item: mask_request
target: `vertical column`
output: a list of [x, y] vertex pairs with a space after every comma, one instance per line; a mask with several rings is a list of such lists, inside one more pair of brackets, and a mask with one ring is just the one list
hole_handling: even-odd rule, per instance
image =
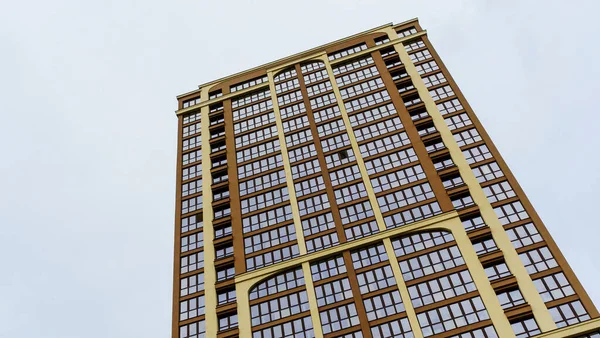
[[311, 318], [313, 325], [313, 331], [316, 338], [322, 338], [323, 334], [319, 311], [313, 282], [312, 275], [309, 262], [303, 262], [302, 266], [305, 282], [306, 289], [310, 307]]
[[[202, 171], [203, 183], [208, 179], [208, 184], [203, 184], [203, 233], [205, 246], [204, 247], [204, 254], [205, 302], [205, 310], [206, 338], [213, 338], [217, 336], [218, 328], [218, 321], [216, 311], [217, 304], [216, 283], [216, 274], [214, 262], [215, 258], [215, 252], [213, 243], [214, 239], [212, 197], [212, 187], [211, 162], [210, 131], [209, 114], [210, 110], [209, 106], [201, 107], [201, 116], [202, 158]], [[202, 97], [208, 97], [208, 88], [202, 90]]]
[[506, 263], [517, 280], [519, 287], [527, 301], [530, 305], [537, 323], [544, 333], [557, 328], [531, 279], [498, 219], [493, 209], [450, 131], [412, 61], [401, 43], [394, 45], [395, 49], [420, 96], [425, 106], [451, 155], [452, 159], [458, 168], [461, 176], [467, 186], [474, 201], [479, 206], [481, 215], [490, 228], [494, 239], [499, 249], [503, 252]]

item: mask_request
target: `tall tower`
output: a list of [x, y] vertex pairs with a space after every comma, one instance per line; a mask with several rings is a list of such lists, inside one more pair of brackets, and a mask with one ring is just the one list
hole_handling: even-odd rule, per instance
[[497, 337], [600, 337], [599, 314], [435, 50], [416, 19], [398, 25], [388, 24], [200, 86], [197, 90], [178, 96], [178, 142], [174, 271], [173, 338], [226, 337], [278, 338]]

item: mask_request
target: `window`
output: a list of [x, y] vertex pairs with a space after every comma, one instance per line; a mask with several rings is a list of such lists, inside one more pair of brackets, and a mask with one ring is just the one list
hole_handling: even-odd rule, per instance
[[277, 97], [278, 103], [280, 106], [289, 104], [297, 101], [302, 100], [302, 96], [301, 91], [297, 91], [286, 94]]
[[410, 140], [405, 132], [401, 132], [396, 134], [379, 139], [360, 145], [359, 148], [363, 157], [373, 156], [374, 155], [410, 144]]
[[358, 82], [359, 81], [379, 75], [376, 65], [368, 68], [362, 69], [356, 72], [352, 73], [342, 76], [336, 78], [336, 82], [338, 86], [343, 86]]
[[283, 128], [284, 132], [289, 132], [309, 126], [309, 122], [307, 117], [306, 115], [300, 117], [283, 122]]
[[551, 253], [548, 247], [542, 247], [519, 254], [519, 256], [526, 269], [529, 274], [532, 274], [550, 269], [558, 266], [558, 264]]
[[385, 266], [381, 267], [361, 273], [357, 274], [357, 278], [360, 291], [361, 294], [366, 294], [390, 287], [397, 284], [390, 265]]
[[273, 106], [271, 100], [267, 100], [253, 105], [247, 106], [243, 108], [237, 110], [233, 110], [233, 120], [235, 121], [255, 115], [272, 110]]
[[383, 244], [379, 244], [372, 246], [358, 250], [352, 252], [351, 255], [354, 269], [356, 270], [361, 268], [366, 267], [382, 262], [388, 262], [388, 257], [385, 248]]
[[298, 164], [291, 167], [292, 177], [294, 180], [317, 173], [317, 172], [321, 172], [321, 168], [318, 159], [315, 159], [310, 161]]
[[336, 202], [339, 205], [346, 203], [363, 198], [367, 196], [366, 188], [362, 182], [356, 184], [350, 185], [340, 189], [333, 191], [335, 192]]
[[289, 200], [289, 197], [287, 187], [284, 187], [277, 189], [253, 196], [249, 198], [241, 200], [241, 210], [242, 214], [247, 213], [264, 208]]
[[262, 212], [242, 219], [243, 231], [245, 233], [261, 229], [280, 223], [292, 220], [292, 213], [290, 205], [280, 207]]
[[455, 245], [450, 247], [431, 252], [406, 260], [400, 262], [400, 266], [404, 279], [408, 281], [463, 265], [465, 264], [463, 259], [457, 246]]
[[290, 163], [292, 163], [303, 160], [308, 158], [317, 156], [317, 153], [314, 144], [310, 144], [306, 145], [299, 148], [296, 148], [288, 152], [289, 158]]
[[231, 313], [223, 315], [219, 315], [218, 319], [219, 325], [219, 331], [223, 331], [231, 329], [238, 327], [238, 317], [237, 313]]
[[449, 85], [445, 85], [447, 86], [440, 87], [429, 91], [429, 93], [434, 101], [440, 100], [451, 96], [454, 96], [455, 94], [452, 89]]
[[435, 303], [472, 292], [477, 291], [477, 289], [467, 269], [463, 271], [459, 272], [407, 287], [413, 306], [416, 308]]
[[317, 61], [319, 62], [312, 62], [301, 65], [301, 69], [302, 73], [305, 73], [320, 69], [325, 67], [325, 65], [323, 62]]
[[372, 175], [384, 171], [410, 163], [414, 162], [418, 160], [413, 148], [407, 148], [409, 149], [402, 150], [373, 159], [365, 162], [366, 167], [369, 175]]
[[428, 232], [422, 232], [398, 238], [392, 240], [392, 245], [397, 257], [410, 254], [452, 242], [454, 241], [454, 238], [450, 232], [442, 231], [432, 231]]
[[427, 178], [426, 177], [420, 164], [415, 166], [410, 167], [393, 172], [371, 179], [373, 189], [376, 193], [384, 191], [405, 185], [414, 182]]
[[334, 103], [337, 102], [334, 93], [330, 93], [328, 94], [311, 99], [310, 98], [310, 103], [311, 109], [317, 109]]
[[236, 294], [235, 289], [227, 289], [223, 291], [219, 291], [217, 294], [217, 301], [218, 299], [217, 305], [221, 305], [236, 301]]
[[398, 31], [397, 32], [397, 33], [400, 38], [412, 35], [417, 33], [417, 30], [413, 27], [411, 27], [406, 29]]
[[550, 313], [558, 328], [573, 325], [590, 319], [591, 318], [583, 306], [580, 301], [575, 301], [568, 303], [559, 305], [555, 307], [549, 308]]
[[304, 216], [315, 212], [329, 208], [330, 206], [327, 196], [327, 194], [322, 194], [298, 201], [298, 205], [300, 214], [300, 216]]
[[203, 205], [202, 196], [197, 196], [199, 197], [195, 197], [185, 200], [182, 201], [182, 214], [185, 214], [193, 211], [202, 209]]
[[322, 176], [318, 176], [311, 179], [304, 181], [296, 183], [295, 184], [296, 197], [301, 197], [321, 190], [325, 190], [324, 180]]
[[205, 320], [200, 320], [202, 321], [195, 322], [181, 326], [179, 332], [179, 338], [205, 338], [206, 331], [205, 324]]
[[356, 204], [341, 208], [339, 210], [343, 225], [344, 224], [348, 224], [371, 217], [373, 216], [373, 212], [369, 201], [365, 201]]
[[354, 326], [359, 324], [359, 319], [354, 302], [350, 304], [344, 305], [324, 311], [320, 312], [321, 322], [324, 334]]
[[456, 210], [462, 209], [470, 206], [475, 205], [475, 204], [471, 196], [467, 193], [466, 194], [462, 194], [458, 196], [455, 196], [451, 197], [451, 201], [453, 205]]
[[236, 153], [237, 161], [239, 163], [245, 162], [280, 150], [280, 145], [278, 139], [265, 143], [260, 144], [243, 150]]
[[392, 115], [397, 114], [397, 113], [392, 103], [377, 107], [371, 109], [348, 116], [352, 126], [354, 127]]
[[353, 297], [352, 292], [348, 278], [345, 278], [337, 280], [321, 285], [315, 286], [315, 290], [317, 302], [318, 307], [336, 303]]
[[511, 326], [516, 337], [517, 338], [525, 338], [534, 336], [542, 333], [533, 317], [521, 320], [512, 322]]
[[310, 316], [298, 319], [288, 322], [286, 322], [257, 331], [252, 333], [252, 338], [270, 338], [274, 337], [289, 338], [314, 338], [314, 334], [312, 322]]
[[504, 177], [504, 174], [495, 161], [490, 163], [484, 164], [474, 168], [472, 170], [475, 176], [479, 183], [483, 183], [497, 178]]
[[424, 337], [426, 337], [452, 330], [459, 327], [470, 325], [490, 318], [479, 296], [469, 299], [431, 310], [417, 315]]
[[340, 119], [321, 125], [317, 127], [317, 131], [320, 137], [324, 137], [338, 132], [346, 129], [344, 123], [343, 119]]
[[200, 121], [201, 117], [201, 113], [199, 112], [195, 112], [197, 113], [192, 113], [184, 115], [183, 118], [183, 124], [186, 124], [197, 121]]
[[490, 203], [494, 203], [506, 199], [511, 198], [517, 196], [513, 190], [507, 180], [502, 182], [498, 183], [484, 187], [483, 186], [483, 190]]
[[439, 171], [455, 166], [453, 165], [455, 165], [450, 156], [446, 155], [447, 156], [438, 157], [434, 158], [433, 161], [434, 166], [438, 172]]
[[273, 187], [286, 182], [285, 174], [285, 170], [281, 170], [272, 173], [257, 177], [253, 179], [239, 183], [240, 196], [242, 196]]
[[335, 186], [346, 183], [351, 182], [355, 180], [361, 179], [361, 174], [357, 165], [353, 165], [336, 171], [330, 172], [330, 178], [333, 186]]
[[492, 281], [512, 275], [511, 274], [511, 273], [504, 261], [497, 263], [492, 263], [491, 265], [485, 266], [484, 265], [484, 270], [487, 276], [489, 281]]
[[186, 300], [180, 302], [180, 313], [179, 320], [181, 321], [200, 316], [205, 313], [205, 308], [204, 295], [196, 297]]
[[198, 151], [193, 151], [189, 153], [186, 153], [182, 155], [182, 164], [185, 165], [201, 161], [202, 157], [202, 151], [200, 150], [196, 150]]
[[291, 80], [277, 84], [275, 86], [276, 92], [277, 94], [289, 91], [300, 87], [299, 80], [297, 79], [291, 79]]
[[350, 145], [350, 142], [349, 137], [347, 133], [343, 133], [343, 134], [332, 137], [321, 141], [322, 149], [325, 153], [330, 151]]
[[329, 54], [328, 57], [330, 61], [338, 59], [367, 49], [367, 45], [365, 43], [361, 43], [361, 44], [356, 45], [337, 52]]
[[203, 232], [200, 232], [186, 236], [182, 236], [181, 239], [181, 253], [194, 250], [203, 247]]
[[259, 234], [244, 238], [244, 252], [247, 254], [266, 249], [282, 244], [287, 243], [296, 239], [296, 235], [294, 226], [295, 225], [292, 224], [263, 232]]
[[313, 112], [314, 118], [315, 118], [315, 122], [318, 123], [341, 116], [341, 113], [338, 106], [336, 105], [317, 112]]
[[183, 140], [182, 149], [184, 151], [198, 147], [200, 147], [202, 144], [202, 140], [201, 136], [197, 136], [187, 139]]
[[303, 102], [300, 102], [300, 103], [288, 106], [284, 108], [280, 109], [281, 119], [285, 119], [289, 117], [305, 113], [307, 111]]
[[227, 244], [217, 247], [215, 247], [215, 259], [221, 259], [226, 257], [233, 256], [234, 251], [233, 250], [233, 244], [231, 243], [225, 243]]
[[296, 76], [297, 75], [296, 71], [294, 67], [291, 67], [290, 69], [283, 71], [282, 72], [277, 74], [274, 78], [274, 81], [277, 82], [285, 80]]
[[187, 277], [181, 278], [180, 283], [180, 296], [186, 296], [204, 290], [204, 273], [200, 273]]
[[379, 230], [377, 223], [375, 221], [372, 221], [356, 225], [345, 229], [345, 233], [347, 241], [351, 241], [377, 233]]
[[238, 167], [239, 180], [241, 179], [279, 167], [283, 165], [281, 154], [278, 154], [273, 156], [243, 165]]
[[455, 139], [459, 146], [460, 147], [481, 141], [482, 139], [477, 130], [473, 128], [474, 129], [469, 129], [453, 135]]
[[203, 226], [203, 221], [201, 213], [200, 215], [194, 215], [187, 217], [181, 219], [181, 232], [183, 233], [197, 229], [202, 228]]
[[371, 327], [371, 331], [373, 338], [387, 338], [391, 337], [398, 338], [410, 338], [414, 337], [413, 333], [412, 333], [408, 318], [403, 318], [395, 320]]
[[453, 130], [467, 126], [472, 124], [472, 122], [466, 113], [462, 113], [457, 115], [446, 118], [445, 119], [446, 125], [447, 123], [449, 130]]
[[258, 299], [261, 298], [299, 287], [305, 284], [302, 269], [301, 267], [275, 275], [259, 283], [251, 289], [249, 294], [250, 300]]
[[298, 245], [295, 244], [288, 247], [278, 249], [263, 253], [259, 255], [246, 259], [246, 264], [248, 272], [249, 271], [290, 259], [299, 255]]
[[234, 266], [225, 266], [227, 267], [219, 268], [216, 270], [217, 278], [217, 282], [223, 281], [234, 277], [235, 275], [235, 270]]
[[550, 275], [546, 276], [533, 280], [535, 286], [538, 292], [541, 296], [544, 302], [548, 302], [576, 294], [573, 288], [568, 281], [564, 273], [560, 272]]
[[182, 184], [182, 188], [181, 193], [182, 197], [197, 193], [202, 192], [202, 179], [197, 180]]
[[266, 90], [264, 91], [255, 92], [237, 99], [231, 100], [232, 108], [238, 108], [238, 107], [252, 103], [269, 97], [271, 96], [270, 90]]
[[298, 314], [309, 310], [308, 298], [305, 290], [278, 297], [270, 301], [266, 301], [252, 306], [250, 307], [252, 327], [263, 324], [276, 320]]
[[348, 113], [351, 113], [358, 110], [376, 105], [383, 102], [390, 100], [389, 94], [385, 89], [383, 91], [367, 95], [355, 100], [345, 102], [345, 107]]
[[421, 48], [425, 47], [425, 43], [421, 40], [419, 39], [417, 40], [413, 40], [404, 44], [404, 47], [407, 52], [408, 52]]
[[374, 60], [369, 56], [360, 59], [356, 59], [338, 66], [333, 67], [333, 73], [334, 75], [338, 75], [343, 74], [362, 67], [369, 65], [374, 63]]
[[366, 127], [355, 129], [355, 135], [358, 142], [365, 140], [395, 131], [403, 128], [403, 125], [398, 117], [393, 117], [395, 118], [390, 119], [370, 125]]
[[310, 129], [306, 129], [308, 130], [303, 130], [299, 132], [295, 133], [285, 136], [286, 144], [289, 147], [291, 147], [311, 141], [313, 140], [313, 137], [311, 132]]
[[390, 292], [382, 294], [369, 298], [363, 300], [367, 317], [369, 321], [379, 319], [399, 313], [404, 312], [405, 310], [404, 303], [403, 305], [398, 289]]
[[443, 73], [440, 72], [432, 75], [423, 77], [423, 80], [427, 88], [447, 82], [446, 78], [444, 77]]
[[182, 108], [187, 108], [198, 104], [201, 102], [201, 98], [199, 97], [191, 99], [182, 102]]
[[493, 326], [486, 326], [486, 327], [479, 329], [474, 330], [465, 332], [449, 337], [450, 338], [498, 338], [498, 336]]
[[307, 85], [329, 78], [327, 71], [327, 70], [323, 69], [325, 70], [318, 71], [304, 76], [305, 85]]
[[498, 250], [498, 249], [492, 237], [487, 237], [472, 243], [477, 255], [482, 255]]
[[370, 80], [348, 87], [341, 89], [340, 92], [342, 99], [348, 99], [369, 92], [385, 87], [382, 79], [380, 77]]
[[439, 70], [439, 67], [435, 61], [430, 61], [415, 66], [419, 74], [422, 75], [430, 73], [434, 71]]
[[491, 153], [485, 144], [483, 144], [475, 147], [463, 150], [462, 152], [466, 159], [469, 164], [477, 163], [486, 159], [492, 158], [492, 154]]
[[498, 299], [502, 308], [502, 309], [506, 309], [518, 306], [526, 303], [521, 293], [518, 288], [508, 290], [497, 294]]
[[434, 198], [435, 196], [429, 184], [427, 183], [422, 184], [411, 187], [388, 194], [377, 198], [381, 211], [385, 212], [405, 207], [429, 199]]
[[328, 234], [306, 240], [307, 253], [309, 253], [331, 247], [335, 245], [339, 244], [337, 233], [333, 232]]
[[431, 203], [409, 209], [387, 216], [383, 219], [388, 229], [397, 227], [412, 223], [420, 220], [428, 218], [441, 213], [441, 209], [436, 201]]
[[519, 221], [530, 218], [522, 205], [520, 201], [513, 202], [493, 208], [496, 214], [502, 225], [505, 225]]
[[315, 85], [306, 87], [309, 98], [332, 90], [332, 86], [330, 81], [325, 81]]
[[235, 144], [237, 148], [242, 147], [268, 139], [277, 135], [277, 129], [276, 125], [271, 127], [257, 130], [253, 132], [239, 136], [235, 138]]
[[267, 76], [263, 76], [261, 77], [255, 78], [236, 85], [231, 86], [230, 88], [230, 92], [234, 92], [254, 86], [268, 81], [268, 77]]
[[467, 232], [476, 229], [481, 228], [487, 226], [479, 213], [475, 214], [473, 214], [462, 216], [461, 217], [461, 221], [464, 227]]
[[347, 149], [341, 150], [325, 157], [327, 168], [331, 169], [341, 165], [355, 161], [356, 159], [351, 148]]
[[464, 182], [461, 177], [459, 173], [449, 175], [442, 177], [442, 183], [445, 189], [449, 190], [460, 186], [464, 185]]
[[533, 223], [528, 223], [523, 225], [505, 230], [514, 247], [517, 249], [543, 241], [543, 239], [536, 228]]
[[428, 59], [432, 57], [432, 56], [428, 50], [426, 49], [424, 50], [409, 54], [409, 56], [412, 62], [414, 63]]
[[182, 171], [182, 180], [186, 180], [202, 176], [202, 164], [198, 164], [193, 166], [185, 168]]
[[342, 256], [338, 256], [329, 259], [314, 263], [311, 263], [311, 269], [312, 277], [314, 282], [324, 279], [339, 275], [346, 273], [346, 267], [343, 260]]
[[444, 115], [452, 113], [458, 111], [463, 110], [464, 108], [458, 99], [454, 99], [443, 102], [437, 104], [437, 107], [441, 114]]

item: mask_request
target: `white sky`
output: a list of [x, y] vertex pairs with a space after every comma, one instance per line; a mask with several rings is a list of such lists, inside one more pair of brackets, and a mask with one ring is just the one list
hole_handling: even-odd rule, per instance
[[197, 85], [392, 21], [399, 22], [418, 16], [433, 43], [593, 299], [600, 305], [598, 225], [599, 171], [597, 126], [600, 122], [594, 100], [598, 97], [599, 47], [598, 1], [394, 1], [306, 0], [293, 3], [282, 1], [9, 1], [0, 1], [0, 210], [0, 337], [94, 338], [165, 337], [170, 336], [176, 133], [175, 95], [195, 89]]

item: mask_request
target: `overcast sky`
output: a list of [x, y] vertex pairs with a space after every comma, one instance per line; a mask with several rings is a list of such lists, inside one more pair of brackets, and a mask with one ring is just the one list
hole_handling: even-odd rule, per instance
[[170, 337], [176, 138], [175, 96], [206, 82], [390, 22], [401, 22], [417, 16], [436, 48], [596, 304], [600, 305], [598, 225], [599, 183], [598, 89], [599, 47], [598, 1], [478, 1], [348, 1], [209, 1], [0, 1], [0, 287], [0, 338], [129, 337], [159, 338]]

